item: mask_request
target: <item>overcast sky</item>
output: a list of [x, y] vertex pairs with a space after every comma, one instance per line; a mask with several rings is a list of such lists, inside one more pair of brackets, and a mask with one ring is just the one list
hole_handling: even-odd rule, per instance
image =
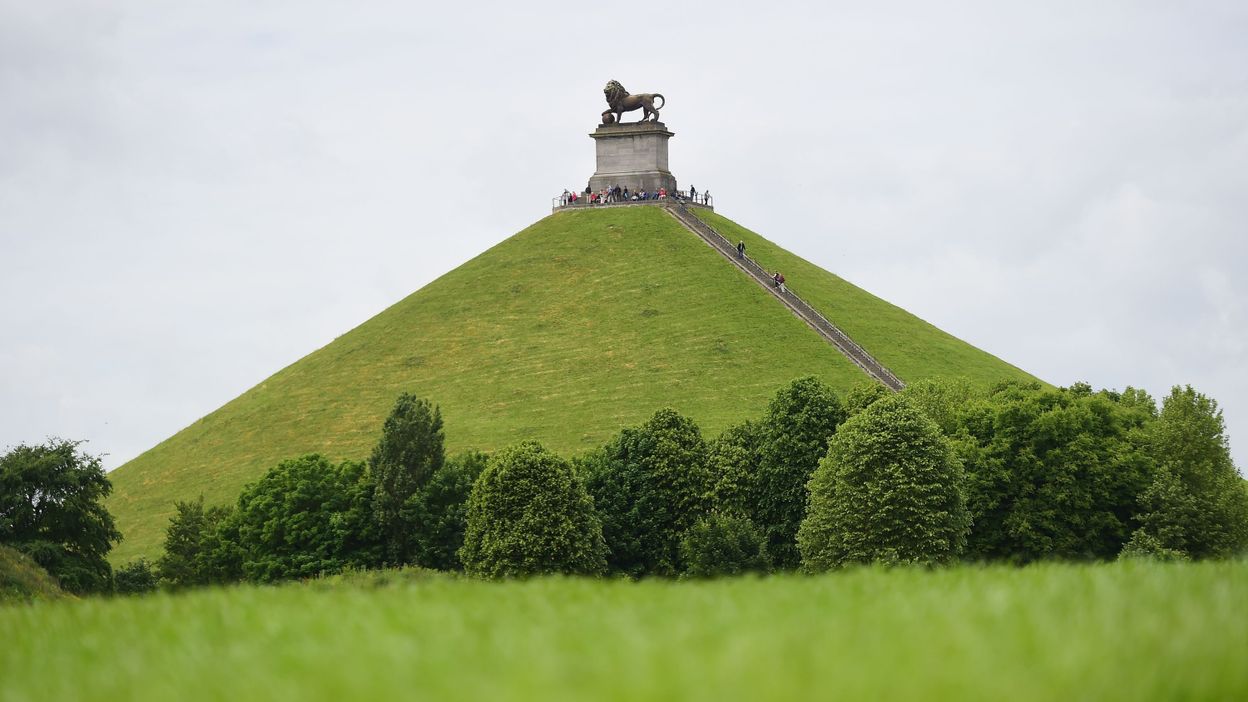
[[1053, 383], [1145, 387], [1159, 399], [1172, 384], [1191, 383], [1223, 406], [1239, 466], [1248, 453], [1248, 2], [716, 3], [566, 3], [76, 2], [0, 0], [0, 446], [60, 436], [83, 439], [114, 468], [435, 278], [548, 213], [551, 197], [594, 172], [591, 132], [603, 108], [602, 85], [614, 77], [633, 92], [664, 92], [672, 168], [681, 185], [711, 190], [721, 213], [897, 305]]

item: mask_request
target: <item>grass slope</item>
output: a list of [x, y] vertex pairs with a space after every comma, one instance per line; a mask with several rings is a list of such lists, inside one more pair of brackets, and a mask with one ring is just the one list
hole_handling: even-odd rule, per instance
[[714, 212], [693, 208], [695, 213], [731, 241], [744, 241], [749, 255], [770, 271], [783, 271], [787, 286], [840, 328], [905, 382], [936, 376], [962, 376], [985, 384], [1004, 379], [1036, 380], [1033, 376], [939, 329], [908, 312], [877, 297], [826, 271], [749, 230]]
[[108, 504], [126, 538], [113, 554], [116, 563], [158, 551], [174, 499], [190, 499], [201, 493], [214, 504], [234, 500], [240, 487], [283, 458], [315, 450], [337, 458], [366, 458], [398, 393], [412, 390], [442, 405], [449, 449], [491, 449], [535, 437], [559, 452], [573, 453], [601, 444], [622, 426], [639, 422], [665, 404], [693, 416], [709, 434], [757, 413], [781, 384], [810, 372], [841, 388], [861, 379], [860, 372], [788, 312], [657, 207], [560, 213], [542, 220], [439, 279], [279, 373], [111, 474], [116, 489]]
[[[413, 391], [442, 405], [449, 450], [492, 449], [533, 437], [568, 455], [602, 444], [622, 426], [639, 422], [664, 405], [692, 416], [708, 435], [761, 412], [770, 395], [794, 377], [814, 373], [841, 390], [866, 379], [862, 373], [764, 291], [658, 207], [638, 207], [560, 213], [544, 219], [437, 280], [274, 376], [112, 473], [115, 491], [108, 504], [126, 538], [113, 554], [114, 563], [157, 554], [174, 500], [204, 495], [210, 503], [232, 502], [241, 486], [284, 458], [316, 450], [337, 459], [366, 457], [397, 394]], [[889, 363], [888, 342], [911, 349], [930, 338], [935, 349], [917, 354], [934, 366], [907, 365], [918, 376], [955, 371], [974, 377], [998, 377], [1019, 371], [842, 282], [837, 294], [862, 299], [853, 309], [866, 329], [879, 314], [887, 333], [870, 337], [868, 348]], [[808, 264], [793, 279], [840, 281]]]
[[1201, 564], [1043, 565], [1024, 569], [862, 570], [814, 578], [730, 579], [709, 582], [552, 580], [492, 583], [448, 579], [410, 580], [377, 589], [317, 585], [211, 590], [175, 596], [79, 601], [0, 610], [2, 698], [17, 700], [292, 700], [401, 699], [521, 701], [699, 700], [1039, 700], [1248, 699], [1248, 563]]
[[29, 557], [11, 547], [0, 545], [0, 605], [21, 602], [62, 599], [68, 596], [60, 587], [56, 579]]

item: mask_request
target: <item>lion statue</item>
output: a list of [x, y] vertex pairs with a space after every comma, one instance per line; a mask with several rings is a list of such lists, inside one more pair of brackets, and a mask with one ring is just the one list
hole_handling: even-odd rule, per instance
[[[610, 109], [602, 113], [602, 120], [604, 125], [622, 122], [623, 113], [639, 109], [643, 109], [643, 117], [640, 121], [659, 121], [659, 108], [666, 106], [665, 99], [660, 93], [647, 93], [632, 95], [617, 81], [611, 79], [604, 89], [605, 97]], [[658, 109], [654, 104], [654, 98], [661, 100]]]

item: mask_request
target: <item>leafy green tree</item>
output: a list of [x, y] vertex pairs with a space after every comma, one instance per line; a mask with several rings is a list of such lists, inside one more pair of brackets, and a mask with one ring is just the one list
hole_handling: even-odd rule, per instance
[[970, 523], [962, 492], [963, 476], [949, 446], [936, 425], [903, 396], [883, 397], [844, 423], [831, 442], [828, 453], [809, 483], [810, 504], [797, 538], [805, 570], [816, 572], [853, 564], [869, 563], [931, 565], [952, 563], [963, 551]]
[[480, 577], [520, 577], [555, 573], [597, 575], [605, 571], [606, 546], [603, 540], [601, 523], [595, 513], [593, 500], [570, 462], [546, 450], [537, 442], [527, 441], [495, 453], [474, 485], [468, 503], [468, 516], [464, 542], [459, 555], [468, 573]]
[[145, 558], [139, 558], [116, 570], [114, 574], [114, 588], [116, 593], [126, 595], [141, 594], [154, 591], [159, 583], [155, 570], [150, 562]]
[[457, 552], [462, 547], [467, 521], [467, 502], [473, 485], [487, 464], [488, 456], [480, 452], [468, 452], [446, 462], [435, 472], [426, 486], [411, 497], [404, 507], [403, 519], [414, 526], [415, 563], [423, 567], [449, 571], [463, 569]]
[[814, 376], [795, 380], [780, 390], [770, 403], [763, 421], [764, 438], [761, 445], [752, 518], [768, 538], [768, 550], [777, 569], [797, 568], [800, 561], [795, 539], [805, 512], [807, 496], [806, 487], [812, 474], [827, 451], [828, 443], [845, 416], [840, 400], [832, 389]]
[[846, 394], [844, 405], [846, 418], [858, 414], [876, 401], [891, 394], [890, 390], [880, 382], [872, 381], [857, 384]]
[[763, 427], [758, 423], [749, 421], [730, 427], [708, 445], [708, 468], [710, 484], [709, 507], [712, 511], [739, 516], [749, 516], [753, 511], [753, 500], [757, 492], [757, 472], [760, 461], [760, 450], [764, 436]]
[[242, 554], [242, 570], [248, 580], [266, 582], [340, 572], [347, 568], [361, 568], [373, 565], [368, 551], [357, 548], [357, 541], [366, 530], [371, 512], [360, 504], [366, 497], [360, 487], [367, 468], [363, 463], [347, 461], [336, 467], [322, 455], [311, 454], [283, 461], [259, 480], [246, 486], [239, 498], [236, 511], [238, 544]]
[[745, 517], [722, 514], [714, 514], [694, 524], [685, 534], [681, 542], [681, 551], [686, 577], [701, 578], [738, 575], [750, 572], [765, 573], [770, 569], [770, 560], [767, 554], [765, 538], [752, 521]]
[[603, 521], [603, 531], [609, 551], [608, 564], [612, 570], [636, 577], [644, 575], [676, 575], [681, 572], [679, 547], [682, 534], [705, 512], [710, 480], [707, 468], [707, 446], [696, 423], [671, 409], [661, 409], [642, 425], [624, 430], [605, 447], [600, 460], [588, 476], [587, 484]]
[[439, 408], [411, 393], [403, 393], [397, 400], [383, 427], [381, 438], [370, 457], [368, 467], [375, 490], [373, 510], [386, 550], [386, 561], [393, 566], [412, 562], [416, 547], [414, 526], [404, 516], [404, 506], [431, 478], [442, 466], [445, 460], [443, 426]]
[[112, 489], [98, 458], [78, 450], [82, 442], [51, 439], [43, 445], [18, 445], [0, 457], [0, 544], [8, 545], [28, 555], [57, 579], [63, 588], [75, 593], [108, 591], [112, 584], [112, 570], [106, 558], [113, 545], [122, 539], [102, 501]]
[[1073, 559], [1106, 559], [1116, 556], [1134, 529], [1139, 497], [1151, 479], [1154, 465], [1145, 452], [1143, 439], [1150, 416], [1146, 402], [1135, 391], [1127, 395], [1093, 391], [1084, 383], [1065, 389], [1042, 388], [1039, 384], [1013, 382], [996, 385], [985, 398], [972, 402], [961, 415], [963, 439], [959, 453], [965, 462], [968, 479], [967, 495], [974, 526], [968, 544], [968, 557], [979, 560], [1004, 560], [1023, 563], [1046, 558]]
[[217, 536], [216, 531], [222, 523], [233, 511], [231, 507], [215, 506], [206, 508], [202, 494], [196, 501], [175, 501], [175, 511], [167, 528], [163, 554], [156, 563], [156, 571], [163, 585], [175, 589], [207, 585], [220, 582], [209, 558], [209, 545]]
[[1160, 415], [1148, 432], [1148, 451], [1159, 467], [1153, 481], [1141, 497], [1140, 525], [1124, 550], [1124, 555], [1145, 555], [1166, 559], [1195, 559], [1228, 557], [1244, 551], [1248, 546], [1248, 494], [1230, 456], [1223, 416], [1215, 401], [1187, 386], [1181, 388], [1176, 386], [1164, 400]]
[[946, 436], [953, 436], [960, 432], [962, 415], [970, 405], [983, 397], [983, 391], [964, 377], [955, 378], [934, 378], [922, 379], [908, 384], [900, 393], [937, 425]]

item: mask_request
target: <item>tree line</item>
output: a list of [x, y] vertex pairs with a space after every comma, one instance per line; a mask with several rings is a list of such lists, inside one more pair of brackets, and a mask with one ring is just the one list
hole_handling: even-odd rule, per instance
[[[1189, 387], [1174, 387], [1159, 406], [1143, 390], [1095, 391], [1084, 383], [1061, 389], [1008, 381], [983, 389], [963, 380], [922, 380], [895, 394], [879, 385], [861, 385], [842, 396], [813, 376], [780, 388], [760, 415], [707, 440], [693, 419], [663, 408], [641, 424], [623, 429], [605, 445], [569, 460], [530, 440], [487, 455], [476, 451], [446, 457], [441, 411], [429, 401], [407, 393], [399, 397], [368, 460], [335, 463], [316, 453], [284, 461], [244, 488], [233, 506], [209, 506], [201, 499], [176, 503], [160, 559], [135, 561], [111, 576], [119, 591], [303, 578], [346, 570], [413, 565], [486, 577], [517, 577], [553, 573], [642, 577], [698, 577], [791, 570], [816, 572], [868, 563], [935, 566], [963, 561], [1025, 563], [1043, 559], [1098, 560], [1137, 556], [1171, 560], [1230, 557], [1248, 549], [1248, 491], [1231, 461], [1222, 416], [1216, 402]], [[106, 511], [94, 516], [95, 551], [48, 546], [59, 538], [52, 531], [18, 545], [64, 581], [78, 583], [109, 578], [98, 544], [119, 538]], [[11, 467], [30, 463], [31, 447], [19, 447], [0, 460], [8, 496]], [[14, 542], [14, 524], [11, 504], [0, 505], [4, 543]], [[99, 470], [87, 493], [107, 495], [107, 480]], [[50, 448], [74, 451], [68, 442]]]

